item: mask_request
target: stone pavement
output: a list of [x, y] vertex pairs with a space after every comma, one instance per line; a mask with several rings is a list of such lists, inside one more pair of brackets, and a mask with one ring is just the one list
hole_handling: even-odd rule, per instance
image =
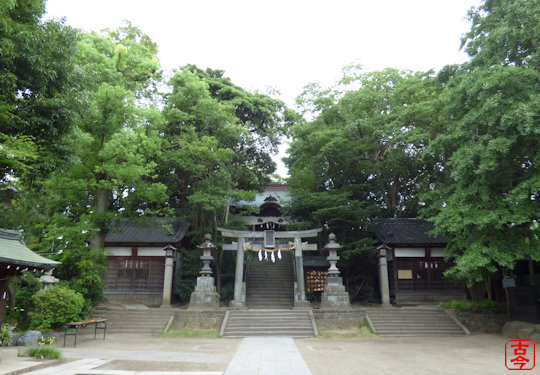
[[[158, 338], [150, 336], [120, 335], [108, 335], [106, 340], [93, 340], [93, 335], [82, 335], [75, 348], [60, 348], [64, 355], [63, 361], [39, 361], [27, 358], [17, 358], [0, 362], [0, 375], [24, 374], [29, 375], [243, 375], [269, 374], [322, 375], [332, 374], [347, 375], [462, 375], [467, 374], [484, 375], [511, 374], [517, 372], [508, 370], [504, 366], [504, 349], [507, 339], [501, 335], [478, 334], [460, 337], [384, 338], [373, 337], [344, 339], [327, 339], [315, 338], [299, 339], [268, 337], [255, 337], [243, 339], [218, 339]], [[540, 374], [539, 342], [536, 347], [536, 368], [526, 373]]]
[[246, 374], [261, 375], [310, 375], [312, 374], [297, 348], [292, 338], [278, 337], [247, 337], [243, 341], [234, 357], [225, 371], [225, 375], [242, 375]]

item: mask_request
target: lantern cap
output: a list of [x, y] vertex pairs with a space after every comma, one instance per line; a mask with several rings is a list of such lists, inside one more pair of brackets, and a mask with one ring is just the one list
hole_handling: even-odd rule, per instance
[[324, 247], [325, 250], [341, 250], [342, 248], [342, 246], [338, 243], [336, 241], [336, 237], [334, 233], [331, 233], [329, 236], [329, 241]]
[[211, 242], [212, 238], [210, 234], [208, 233], [206, 233], [204, 237], [205, 239], [205, 241], [200, 245], [196, 247], [200, 250], [212, 250], [216, 248], [216, 246]]

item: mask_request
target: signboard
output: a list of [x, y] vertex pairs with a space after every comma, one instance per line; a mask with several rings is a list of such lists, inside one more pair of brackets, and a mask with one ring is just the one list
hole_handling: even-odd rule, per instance
[[413, 277], [412, 270], [398, 270], [398, 279], [413, 279]]
[[514, 279], [504, 279], [503, 278], [502, 283], [504, 289], [514, 287], [516, 286], [516, 283]]

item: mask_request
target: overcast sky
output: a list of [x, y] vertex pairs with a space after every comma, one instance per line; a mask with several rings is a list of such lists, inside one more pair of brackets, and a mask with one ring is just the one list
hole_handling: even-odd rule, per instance
[[368, 71], [392, 67], [417, 71], [438, 70], [446, 64], [463, 62], [468, 58], [459, 49], [461, 35], [471, 28], [465, 18], [469, 7], [479, 4], [479, 0], [322, 0], [191, 0], [47, 0], [48, 18], [65, 18], [68, 25], [89, 31], [118, 27], [127, 19], [158, 43], [160, 61], [164, 70], [171, 70], [191, 63], [203, 68], [221, 69], [236, 84], [251, 91], [267, 92], [269, 88], [278, 90], [283, 100], [292, 108], [296, 97], [307, 83], [318, 82], [324, 86], [332, 84], [341, 77], [341, 68], [352, 63], [359, 63]]

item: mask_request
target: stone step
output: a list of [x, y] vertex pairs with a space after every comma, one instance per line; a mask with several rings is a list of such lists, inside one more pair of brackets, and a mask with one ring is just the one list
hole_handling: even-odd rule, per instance
[[99, 306], [90, 313], [90, 317], [98, 317], [107, 319], [107, 331], [113, 333], [138, 334], [157, 334], [162, 333], [174, 311], [174, 310], [154, 308], [142, 309], [132, 309], [104, 307]]
[[403, 309], [395, 308], [386, 308], [384, 309], [368, 309], [367, 314], [377, 334], [384, 337], [411, 337], [434, 336], [463, 335], [465, 333], [457, 323], [442, 310]]
[[230, 311], [224, 330], [224, 337], [241, 337], [267, 335], [277, 336], [300, 337], [308, 337], [314, 335], [313, 324], [309, 312], [305, 311], [261, 309], [262, 310], [248, 310]]

